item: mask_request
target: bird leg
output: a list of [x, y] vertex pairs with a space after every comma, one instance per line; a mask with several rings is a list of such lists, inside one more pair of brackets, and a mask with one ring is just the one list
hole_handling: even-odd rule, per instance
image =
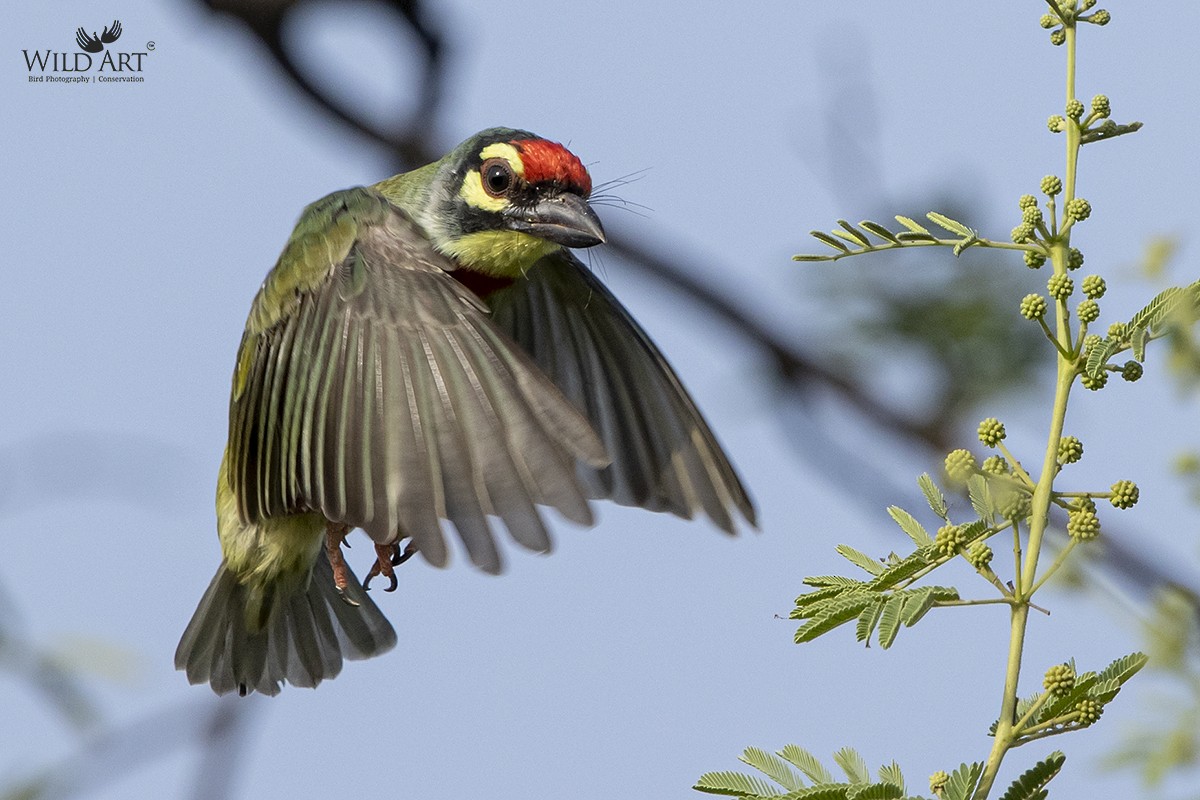
[[348, 545], [345, 540], [352, 527], [344, 524], [328, 522], [325, 546], [327, 556], [333, 571], [335, 587], [341, 599], [350, 605], [355, 606], [360, 605], [346, 593], [350, 571], [341, 549], [343, 544]]
[[391, 592], [398, 587], [398, 581], [395, 575], [394, 568], [408, 560], [418, 551], [414, 541], [410, 540], [402, 552], [397, 542], [386, 545], [375, 544], [377, 559], [372, 565], [363, 582], [364, 589], [369, 589], [369, 584], [374, 576], [383, 575], [389, 579], [389, 585], [384, 591]]

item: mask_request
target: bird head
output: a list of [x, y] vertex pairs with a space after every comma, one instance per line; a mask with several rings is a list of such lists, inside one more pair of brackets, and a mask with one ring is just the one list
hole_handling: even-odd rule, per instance
[[587, 201], [591, 191], [591, 178], [580, 160], [564, 146], [518, 129], [492, 128], [470, 138], [438, 162], [383, 182], [375, 187], [411, 214], [438, 248], [466, 268], [499, 277], [516, 277], [544, 256], [562, 247], [589, 247], [605, 242], [603, 226]]

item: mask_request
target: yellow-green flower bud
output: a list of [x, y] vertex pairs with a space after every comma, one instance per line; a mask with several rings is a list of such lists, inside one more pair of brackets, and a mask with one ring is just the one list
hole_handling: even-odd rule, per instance
[[1043, 193], [1052, 197], [1061, 193], [1063, 186], [1060, 178], [1053, 175], [1048, 175], [1042, 178], [1040, 189]]
[[1006, 519], [1023, 519], [1029, 516], [1031, 509], [1031, 498], [1028, 493], [1015, 487], [1004, 489], [993, 489], [993, 496], [998, 514]]
[[1065, 212], [1068, 219], [1078, 222], [1085, 220], [1091, 215], [1091, 207], [1089, 202], [1085, 198], [1077, 197], [1070, 200], [1066, 206]]
[[1044, 221], [1044, 217], [1041, 210], [1035, 205], [1028, 206], [1023, 209], [1022, 219], [1026, 223], [1036, 226]]
[[1020, 306], [1020, 314], [1027, 319], [1032, 320], [1042, 318], [1046, 313], [1048, 309], [1048, 304], [1046, 298], [1037, 294], [1028, 294], [1022, 300]]
[[1037, 269], [1045, 264], [1046, 257], [1043, 253], [1035, 251], [1024, 251], [1023, 258], [1025, 265], [1031, 269]]
[[1110, 102], [1107, 96], [1100, 94], [1094, 96], [1091, 102], [1091, 106], [1092, 112], [1101, 118], [1106, 118], [1110, 116], [1111, 111]]
[[1076, 672], [1069, 664], [1059, 664], [1048, 669], [1045, 674], [1043, 684], [1045, 690], [1055, 696], [1064, 696], [1068, 694], [1074, 689], [1076, 681]]
[[988, 566], [993, 558], [993, 552], [989, 545], [983, 541], [977, 541], [969, 546], [966, 556], [970, 564], [977, 570], [982, 570]]
[[966, 542], [966, 538], [960, 526], [954, 525], [945, 525], [938, 529], [935, 538], [935, 549], [942, 555], [947, 556], [956, 554]]
[[1094, 699], [1084, 699], [1077, 704], [1075, 709], [1078, 715], [1077, 720], [1083, 726], [1088, 726], [1096, 722], [1101, 716], [1103, 712], [1103, 705]]
[[929, 779], [930, 790], [936, 795], [941, 795], [947, 786], [950, 777], [947, 772], [939, 770], [931, 775]]
[[1081, 377], [1081, 384], [1087, 389], [1093, 391], [1097, 391], [1103, 388], [1107, 384], [1108, 374], [1105, 370], [1095, 377], [1088, 373], [1083, 373]]
[[1014, 243], [1021, 244], [1025, 243], [1035, 238], [1035, 230], [1033, 225], [1024, 222], [1013, 228], [1011, 234], [1011, 238]]
[[1003, 423], [993, 417], [989, 417], [980, 422], [977, 429], [977, 434], [980, 442], [989, 447], [996, 447], [1002, 440], [1006, 438], [1006, 432]]
[[1068, 513], [1067, 531], [1071, 538], [1081, 541], [1087, 541], [1095, 539], [1100, 531], [1100, 522], [1095, 512], [1084, 509]]
[[1018, 201], [1019, 207], [1024, 211], [1030, 208], [1036, 208], [1038, 204], [1037, 198], [1031, 194], [1022, 194]]
[[1143, 367], [1141, 363], [1133, 360], [1129, 360], [1122, 366], [1121, 375], [1123, 379], [1129, 382], [1137, 381], [1143, 374]]
[[1075, 120], [1079, 120], [1082, 116], [1084, 112], [1084, 107], [1082, 102], [1076, 98], [1072, 98], [1067, 104], [1065, 110], [1066, 116]]
[[1039, 21], [1040, 26], [1045, 29], [1049, 29], [1055, 27], [1059, 22], [1058, 18], [1048, 13], [1043, 15], [1042, 15]]
[[1060, 115], [1053, 115], [1048, 118], [1047, 125], [1048, 129], [1053, 133], [1058, 133], [1063, 132], [1066, 128], [1066, 121], [1064, 117]]
[[1052, 276], [1048, 279], [1047, 286], [1049, 294], [1057, 300], [1065, 300], [1069, 298], [1073, 292], [1074, 288], [1073, 281], [1067, 276], [1063, 274], [1057, 274]]
[[1082, 12], [1090, 9], [1095, 6], [1097, 0], [1082, 0], [1079, 4], [1079, 8]]
[[1108, 337], [1119, 340], [1124, 339], [1127, 335], [1127, 323], [1116, 322], [1109, 325], [1107, 332]]
[[1077, 316], [1080, 321], [1086, 323], [1090, 323], [1096, 321], [1100, 314], [1100, 309], [1095, 300], [1088, 299], [1081, 302], [1077, 308]]
[[1091, 23], [1102, 26], [1107, 25], [1111, 20], [1111, 14], [1107, 10], [1101, 9], [1086, 17], [1080, 17], [1081, 21], [1091, 22]]
[[974, 455], [966, 449], [957, 449], [947, 454], [944, 465], [946, 473], [950, 480], [957, 483], [964, 483], [975, 472], [976, 462]]
[[1066, 464], [1078, 462], [1082, 458], [1084, 450], [1081, 440], [1074, 436], [1065, 436], [1060, 439], [1057, 454], [1057, 459], [1060, 464]]
[[1085, 277], [1082, 283], [1082, 288], [1086, 297], [1093, 299], [1100, 299], [1106, 293], [1106, 283], [1102, 277], [1098, 275], [1090, 275]]
[[1128, 509], [1137, 503], [1139, 498], [1139, 490], [1137, 486], [1134, 482], [1127, 480], [1121, 480], [1111, 486], [1112, 495], [1110, 501], [1113, 506], [1119, 509]]
[[1060, 28], [1059, 29], [1053, 30], [1050, 35], [1050, 40], [1053, 45], [1058, 46], [1062, 45], [1065, 42], [1066, 38], [1065, 32]]
[[1082, 267], [1084, 263], [1084, 254], [1077, 248], [1071, 247], [1068, 252], [1068, 257], [1067, 266], [1068, 270], [1075, 270]]
[[992, 475], [1006, 475], [1009, 471], [1009, 467], [1007, 462], [1002, 455], [994, 455], [985, 459], [981, 466], [981, 470], [985, 473]]

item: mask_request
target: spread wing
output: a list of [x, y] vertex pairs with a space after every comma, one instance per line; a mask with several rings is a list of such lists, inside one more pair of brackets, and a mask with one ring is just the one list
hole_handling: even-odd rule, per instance
[[607, 464], [603, 447], [586, 419], [489, 318], [481, 302], [445, 272], [453, 265], [432, 248], [409, 218], [370, 189], [355, 189], [333, 195], [309, 207], [255, 302], [235, 373], [230, 425], [231, 476], [242, 517], [248, 521], [299, 511], [320, 511], [327, 519], [362, 528], [380, 544], [410, 535], [429, 562], [443, 566], [447, 555], [439, 519], [451, 520], [475, 565], [497, 572], [501, 564], [487, 516], [499, 516], [516, 541], [534, 550], [549, 550], [550, 542], [535, 505], [553, 506], [573, 521], [592, 524], [586, 491], [575, 474], [576, 459]]
[[735, 531], [730, 512], [736, 509], [753, 525], [755, 518], [753, 505], [734, 468], [683, 385], [654, 343], [608, 289], [569, 252], [563, 251], [542, 259], [513, 285], [487, 296], [494, 320], [526, 350], [572, 402], [584, 412], [600, 435], [612, 462], [604, 468], [580, 464], [579, 471], [593, 497], [690, 518], [701, 509], [725, 532]]

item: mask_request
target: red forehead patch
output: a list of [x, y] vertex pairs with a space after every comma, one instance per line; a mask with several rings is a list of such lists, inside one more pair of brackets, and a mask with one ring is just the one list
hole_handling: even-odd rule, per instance
[[524, 170], [524, 179], [534, 184], [546, 181], [554, 181], [564, 184], [580, 195], [589, 196], [592, 187], [590, 175], [577, 157], [559, 143], [541, 139], [530, 139], [513, 142], [521, 154]]

